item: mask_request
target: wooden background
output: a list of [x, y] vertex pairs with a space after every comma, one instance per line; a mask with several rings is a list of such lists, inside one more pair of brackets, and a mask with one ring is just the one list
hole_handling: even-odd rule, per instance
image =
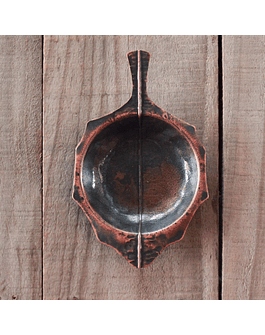
[[[0, 299], [265, 299], [265, 252], [263, 248], [265, 240], [264, 214], [265, 194], [264, 174], [265, 170], [265, 116], [265, 40], [262, 36], [181, 36], [0, 36], [0, 284]], [[81, 138], [88, 120], [99, 117], [115, 110], [127, 101], [131, 93], [131, 80], [126, 53], [138, 49], [151, 52], [147, 86], [149, 97], [160, 107], [195, 126], [207, 153], [207, 175], [210, 197], [196, 213], [183, 240], [170, 246], [147, 268], [135, 269], [113, 249], [98, 242], [85, 215], [71, 197], [72, 190], [75, 147]]]

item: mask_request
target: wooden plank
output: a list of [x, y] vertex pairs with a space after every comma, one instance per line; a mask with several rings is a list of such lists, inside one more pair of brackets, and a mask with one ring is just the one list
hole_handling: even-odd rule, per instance
[[[46, 36], [44, 47], [44, 241], [44, 299], [218, 299], [218, 103], [218, 52], [217, 37], [208, 36], [75, 36], [50, 37]], [[131, 93], [131, 78], [125, 53], [138, 49], [142, 49], [152, 53], [148, 75], [148, 93], [150, 98], [162, 108], [196, 126], [199, 137], [207, 149], [208, 180], [210, 197], [197, 212], [190, 225], [184, 239], [180, 242], [170, 246], [148, 267], [143, 269], [135, 269], [113, 249], [98, 242], [84, 214], [71, 198], [74, 161], [74, 150], [82, 135], [88, 120], [99, 117], [115, 110], [128, 100]]]
[[0, 36], [0, 90], [1, 94], [0, 105], [0, 220], [0, 299], [42, 299], [42, 293], [42, 165], [42, 36]]
[[265, 82], [264, 78], [265, 68], [265, 36], [225, 36], [223, 40], [223, 79], [224, 93], [223, 98], [224, 114], [224, 206], [223, 219], [224, 223], [223, 232], [223, 299], [265, 299], [265, 253], [264, 249], [265, 239], [265, 229], [264, 225], [265, 215], [265, 126]]

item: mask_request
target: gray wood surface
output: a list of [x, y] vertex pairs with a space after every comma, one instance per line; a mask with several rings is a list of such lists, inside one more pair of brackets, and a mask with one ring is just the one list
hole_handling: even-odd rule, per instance
[[[218, 53], [217, 36], [45, 36], [45, 47], [43, 51], [41, 36], [0, 36], [0, 290], [0, 299], [42, 299], [42, 265], [44, 265], [44, 299], [218, 299]], [[170, 246], [146, 269], [133, 269], [115, 250], [98, 242], [85, 215], [71, 198], [75, 147], [81, 138], [87, 121], [113, 111], [128, 100], [131, 93], [131, 81], [126, 52], [141, 49], [151, 52], [151, 57], [148, 75], [148, 95], [155, 103], [169, 112], [196, 126], [200, 140], [206, 146], [208, 184], [210, 197], [196, 213], [182, 241]], [[224, 132], [223, 144], [224, 152], [223, 235], [223, 299], [265, 299], [264, 204], [264, 152], [265, 40], [264, 36], [224, 36], [223, 41], [223, 82]], [[42, 255], [42, 130], [44, 134], [44, 221], [44, 247]], [[44, 124], [42, 129], [42, 51], [44, 55]]]
[[[46, 36], [44, 40], [44, 251], [44, 299], [218, 299], [218, 103], [218, 44], [216, 36], [62, 36]], [[167, 111], [196, 126], [200, 140], [206, 146], [208, 181], [210, 199], [205, 202], [195, 215], [183, 240], [167, 248], [148, 268], [135, 269], [113, 249], [98, 242], [93, 231], [84, 214], [78, 206], [71, 198], [74, 161], [74, 150], [82, 136], [87, 121], [113, 111], [127, 101], [131, 93], [131, 81], [126, 53], [137, 49], [145, 50], [151, 53], [151, 57], [148, 75], [148, 95], [154, 102]]]
[[224, 93], [223, 97], [224, 109], [224, 138], [223, 142], [224, 150], [224, 208], [223, 219], [224, 223], [223, 232], [223, 299], [265, 299], [265, 219], [265, 117], [264, 113], [265, 103], [265, 36], [224, 36], [223, 41], [223, 81]]
[[42, 154], [42, 37], [26, 36], [0, 36], [0, 173], [0, 299], [42, 299], [42, 294], [42, 162], [41, 158]]

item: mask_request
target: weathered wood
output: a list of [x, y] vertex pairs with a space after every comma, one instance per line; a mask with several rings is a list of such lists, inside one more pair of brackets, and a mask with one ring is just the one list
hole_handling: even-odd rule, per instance
[[[218, 91], [217, 37], [204, 36], [85, 36], [45, 37], [44, 50], [44, 299], [218, 299], [218, 108], [217, 101]], [[200, 140], [206, 146], [208, 181], [210, 199], [205, 202], [195, 215], [183, 240], [167, 248], [147, 269], [135, 269], [114, 250], [98, 242], [83, 212], [71, 198], [74, 162], [74, 150], [82, 135], [87, 121], [101, 116], [113, 111], [127, 101], [131, 94], [131, 81], [126, 53], [137, 49], [145, 50], [151, 53], [151, 57], [148, 75], [148, 95], [155, 103], [170, 113], [196, 126]]]
[[0, 299], [42, 299], [42, 164], [42, 36], [1, 36], [0, 41], [0, 90], [1, 94], [0, 105], [0, 244]]
[[223, 231], [223, 299], [265, 299], [265, 225], [265, 194], [264, 190], [265, 184], [265, 117], [264, 113], [265, 105], [265, 83], [264, 79], [265, 67], [265, 36], [224, 36], [223, 41], [223, 81], [224, 93], [223, 97], [224, 115], [224, 189], [223, 220], [224, 224]]

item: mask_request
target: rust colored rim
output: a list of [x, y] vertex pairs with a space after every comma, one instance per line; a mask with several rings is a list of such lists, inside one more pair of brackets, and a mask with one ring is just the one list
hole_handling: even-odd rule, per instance
[[[128, 57], [132, 74], [133, 86], [132, 95], [128, 102], [116, 111], [96, 120], [88, 121], [85, 132], [75, 151], [75, 166], [74, 175], [73, 198], [80, 206], [87, 216], [99, 241], [113, 248], [126, 259], [133, 267], [142, 268], [150, 265], [159, 254], [169, 245], [181, 240], [184, 236], [187, 229], [188, 225], [199, 206], [209, 197], [208, 193], [206, 177], [206, 156], [205, 149], [199, 142], [196, 133], [195, 127], [175, 117], [153, 103], [146, 94], [146, 81], [148, 65], [150, 54], [143, 51], [129, 52]], [[102, 216], [92, 207], [83, 184], [82, 175], [84, 160], [86, 154], [96, 136], [112, 124], [133, 116], [134, 114], [140, 121], [142, 117], [148, 117], [165, 122], [171, 126], [186, 139], [193, 151], [197, 162], [199, 177], [196, 191], [192, 201], [178, 220], [163, 228], [152, 232], [143, 233], [140, 222], [138, 232], [130, 232], [117, 228], [102, 218]], [[140, 200], [142, 190], [140, 186], [139, 190]]]

